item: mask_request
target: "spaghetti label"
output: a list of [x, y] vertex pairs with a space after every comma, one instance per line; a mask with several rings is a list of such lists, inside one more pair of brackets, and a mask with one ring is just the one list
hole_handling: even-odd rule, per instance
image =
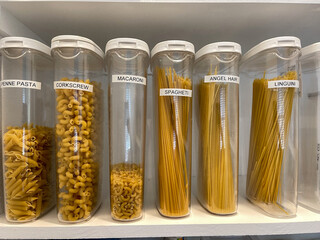
[[0, 82], [1, 88], [19, 88], [32, 89], [41, 90], [41, 82], [28, 80], [17, 80], [13, 79], [15, 80], [3, 80]]
[[54, 81], [54, 89], [65, 89], [80, 90], [89, 92], [93, 92], [93, 85], [88, 84], [84, 83], [75, 82], [69, 81]]
[[204, 77], [204, 82], [207, 83], [234, 83], [239, 84], [240, 80], [240, 77], [232, 75], [208, 75]]
[[112, 75], [112, 82], [115, 83], [121, 83], [119, 82], [126, 83], [132, 83], [146, 85], [146, 78], [144, 77], [132, 75]]
[[160, 89], [160, 96], [177, 96], [192, 97], [192, 90], [186, 89], [169, 88], [164, 88]]
[[299, 88], [299, 81], [297, 80], [277, 80], [273, 81], [268, 81], [268, 88]]

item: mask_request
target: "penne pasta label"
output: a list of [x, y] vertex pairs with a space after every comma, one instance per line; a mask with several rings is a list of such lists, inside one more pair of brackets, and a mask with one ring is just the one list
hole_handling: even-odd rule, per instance
[[273, 81], [268, 81], [268, 88], [299, 88], [299, 81], [297, 80], [277, 80]]
[[89, 92], [93, 92], [93, 85], [85, 83], [74, 82], [70, 81], [54, 81], [54, 89], [63, 89], [80, 90]]
[[137, 84], [146, 85], [146, 78], [141, 76], [131, 75], [112, 75], [112, 82], [115, 83], [133, 83]]
[[160, 96], [177, 96], [192, 97], [192, 90], [188, 89], [169, 88], [164, 88], [160, 89]]
[[9, 80], [3, 80], [0, 82], [1, 86], [1, 88], [19, 88], [32, 89], [41, 90], [41, 82], [28, 80], [21, 80], [11, 79]]
[[234, 83], [239, 84], [240, 80], [240, 77], [233, 75], [208, 75], [204, 77], [204, 82], [207, 83]]

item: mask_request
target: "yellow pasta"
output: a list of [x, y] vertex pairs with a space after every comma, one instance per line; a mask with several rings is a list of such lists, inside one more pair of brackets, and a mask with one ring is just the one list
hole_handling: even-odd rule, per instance
[[[180, 217], [189, 214], [190, 196], [190, 172], [191, 150], [188, 145], [187, 139], [191, 129], [191, 123], [190, 119], [192, 99], [190, 97], [170, 96], [158, 96], [159, 133], [159, 148], [158, 171], [159, 207], [160, 213], [166, 216], [173, 217]], [[159, 89], [164, 88], [169, 88], [192, 89], [191, 79], [177, 75], [175, 71], [170, 68], [168, 70], [156, 68], [157, 79]]]
[[64, 221], [76, 221], [88, 219], [93, 213], [97, 207], [98, 201], [99, 167], [100, 152], [101, 146], [100, 139], [101, 133], [97, 132], [101, 130], [102, 115], [100, 111], [102, 102], [100, 100], [102, 93], [100, 85], [89, 80], [85, 80], [63, 78], [61, 81], [71, 81], [90, 84], [93, 85], [93, 92], [69, 89], [62, 89], [56, 90], [57, 111], [58, 111], [56, 128], [57, 144], [57, 165], [58, 187], [58, 209], [60, 219]]
[[52, 128], [38, 126], [34, 127], [32, 124], [19, 127], [9, 127], [3, 136], [4, 156], [4, 166], [5, 184], [4, 182], [6, 216], [9, 221], [18, 221], [22, 222], [36, 219], [38, 217], [52, 206], [52, 192], [53, 188], [50, 176], [51, 163], [53, 151], [53, 132]]
[[295, 92], [295, 88], [268, 89], [268, 82], [276, 80], [297, 80], [297, 73], [289, 70], [286, 74], [273, 79], [267, 79], [264, 77], [261, 79], [255, 79], [253, 85], [252, 113], [251, 126], [250, 146], [247, 179], [247, 185], [246, 192], [248, 199], [254, 202], [267, 204], [273, 206], [279, 207], [282, 211], [286, 212], [281, 205], [281, 188], [284, 151], [287, 147], [289, 127], [291, 118], [292, 108]]
[[[199, 166], [198, 173], [198, 180], [199, 198], [202, 204], [211, 212], [218, 214], [230, 214], [236, 212], [236, 196], [235, 192], [233, 170], [230, 145], [229, 123], [228, 108], [228, 89], [227, 84], [221, 83], [209, 83], [201, 82], [199, 88], [200, 129], [200, 133], [199, 135], [201, 140]], [[217, 73], [217, 67], [215, 70], [215, 76]]]
[[111, 212], [114, 219], [123, 220], [131, 220], [140, 218], [142, 216], [143, 200], [143, 168], [135, 164], [129, 164], [121, 163], [111, 166], [110, 184], [111, 186], [110, 196], [111, 204]]

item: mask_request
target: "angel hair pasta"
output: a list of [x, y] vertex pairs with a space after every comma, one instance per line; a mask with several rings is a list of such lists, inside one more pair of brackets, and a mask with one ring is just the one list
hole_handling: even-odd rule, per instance
[[297, 72], [291, 71], [284, 75], [271, 79], [261, 78], [263, 79], [255, 79], [253, 83], [253, 95], [252, 108], [251, 131], [249, 157], [247, 177], [247, 185], [246, 192], [248, 199], [254, 202], [267, 204], [275, 206], [286, 212], [281, 206], [281, 188], [284, 152], [287, 147], [289, 129], [292, 111], [292, 107], [295, 93], [295, 88], [268, 89], [268, 82], [276, 80], [293, 80], [297, 79]]
[[[159, 206], [159, 210], [163, 215], [173, 217], [185, 216], [189, 213], [190, 197], [190, 184], [189, 173], [190, 167], [189, 165], [190, 161], [188, 153], [188, 144], [187, 140], [188, 136], [188, 132], [191, 128], [190, 117], [192, 99], [190, 97], [166, 96], [158, 96], [159, 135], [159, 149], [158, 172]], [[166, 88], [192, 89], [191, 79], [180, 76], [171, 68], [165, 69], [156, 68], [157, 77], [159, 89]]]
[[93, 85], [93, 92], [70, 89], [56, 89], [56, 100], [57, 104], [56, 108], [58, 112], [56, 128], [57, 146], [57, 166], [58, 188], [58, 203], [59, 219], [63, 221], [75, 221], [83, 219], [88, 219], [96, 209], [98, 200], [99, 188], [98, 190], [99, 178], [99, 160], [100, 156], [99, 149], [101, 149], [99, 132], [101, 123], [100, 106], [101, 89], [98, 83], [89, 80], [85, 80], [63, 78], [61, 81], [71, 81]]
[[53, 148], [52, 142], [53, 140], [53, 132], [51, 128], [38, 126], [34, 127], [32, 124], [19, 127], [8, 127], [3, 137], [4, 161], [4, 180], [6, 216], [9, 221], [28, 221], [36, 219], [38, 217], [52, 206], [53, 192], [53, 186], [50, 180], [50, 173]]
[[[228, 88], [227, 84], [221, 83], [206, 83], [202, 81], [199, 86], [200, 127], [200, 132], [199, 136], [201, 140], [198, 178], [199, 198], [203, 205], [210, 211], [217, 214], [228, 214], [236, 212], [236, 197], [234, 183], [233, 169], [231, 155], [228, 107]], [[215, 76], [217, 73], [217, 68], [215, 71]]]
[[111, 189], [110, 197], [111, 201], [111, 213], [113, 218], [121, 220], [128, 220], [137, 219], [142, 216], [143, 198], [143, 168], [135, 164], [129, 164], [121, 163], [110, 167], [112, 168], [110, 177]]

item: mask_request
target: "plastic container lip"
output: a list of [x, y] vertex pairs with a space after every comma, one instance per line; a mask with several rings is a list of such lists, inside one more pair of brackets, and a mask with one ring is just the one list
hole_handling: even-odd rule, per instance
[[145, 51], [148, 55], [149, 57], [150, 55], [150, 53], [149, 48], [147, 43], [139, 39], [131, 38], [117, 38], [109, 40], [106, 44], [105, 51], [105, 53], [106, 55], [108, 51], [114, 49], [132, 49]]
[[207, 54], [214, 53], [237, 53], [241, 54], [241, 47], [238, 43], [232, 42], [215, 42], [217, 43], [213, 43], [206, 45], [196, 52], [195, 56], [195, 60], [197, 60], [203, 56]]
[[272, 38], [264, 41], [258, 44], [252, 48], [246, 53], [243, 55], [242, 59], [242, 63], [246, 61], [255, 55], [265, 50], [282, 47], [296, 47], [300, 49], [301, 49], [301, 43], [299, 38], [291, 36], [282, 36], [280, 37]]
[[308, 55], [316, 52], [320, 52], [320, 42], [318, 42], [313, 44], [312, 44], [305, 47], [301, 49], [302, 54], [302, 58], [306, 57]]
[[157, 54], [157, 53], [167, 51], [181, 51], [190, 52], [194, 54], [195, 54], [195, 52], [194, 45], [191, 43], [187, 41], [179, 40], [167, 40], [169, 41], [164, 41], [159, 43], [155, 45], [151, 52], [151, 58]]
[[54, 37], [51, 41], [51, 51], [57, 48], [73, 47], [74, 48], [81, 48], [90, 50], [94, 52], [102, 58], [104, 58], [104, 54], [100, 47], [90, 39], [84, 37], [73, 35], [61, 35]]
[[36, 50], [45, 54], [51, 56], [50, 51], [50, 47], [36, 40], [28, 38], [22, 37], [5, 37], [0, 40], [0, 49], [9, 48], [26, 48]]

